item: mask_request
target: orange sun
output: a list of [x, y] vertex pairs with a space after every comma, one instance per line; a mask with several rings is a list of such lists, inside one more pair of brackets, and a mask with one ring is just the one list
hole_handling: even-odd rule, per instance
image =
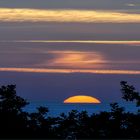
[[64, 100], [64, 103], [97, 103], [95, 104], [100, 103], [102, 102], [96, 98], [90, 96], [80, 95], [76, 95], [78, 96], [73, 96], [68, 98]]

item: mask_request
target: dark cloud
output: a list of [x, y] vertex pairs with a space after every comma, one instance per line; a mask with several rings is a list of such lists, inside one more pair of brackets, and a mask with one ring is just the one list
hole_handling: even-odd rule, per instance
[[130, 4], [133, 5], [131, 4], [139, 5], [139, 0], [106, 0], [26, 0], [22, 1], [16, 0], [12, 0], [12, 3], [11, 0], [1, 0], [0, 3], [0, 7], [4, 7], [23, 8], [68, 8], [89, 9], [139, 9], [139, 6], [130, 6]]

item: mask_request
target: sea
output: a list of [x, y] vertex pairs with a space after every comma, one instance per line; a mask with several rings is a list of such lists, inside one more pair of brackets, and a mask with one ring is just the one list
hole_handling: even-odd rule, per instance
[[[56, 117], [60, 115], [61, 113], [65, 113], [66, 115], [72, 110], [77, 110], [78, 112], [87, 111], [88, 115], [97, 114], [104, 111], [109, 111], [107, 112], [111, 111], [111, 108], [109, 103], [93, 104], [83, 104], [79, 103], [73, 104], [67, 104], [55, 102], [48, 102], [42, 101], [44, 102], [35, 101], [33, 102], [32, 102], [24, 108], [24, 110], [31, 113], [32, 112], [36, 112], [38, 107], [42, 106], [47, 107], [48, 107], [49, 111], [48, 114], [48, 116]], [[138, 107], [137, 108], [135, 103], [124, 102], [120, 102], [119, 105], [120, 107], [124, 107], [125, 111], [128, 112], [136, 113], [137, 112], [139, 108]]]

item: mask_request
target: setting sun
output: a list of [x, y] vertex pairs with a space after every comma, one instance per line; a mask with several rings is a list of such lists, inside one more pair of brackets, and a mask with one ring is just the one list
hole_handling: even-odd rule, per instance
[[76, 95], [78, 96], [73, 96], [68, 98], [64, 100], [64, 103], [101, 103], [101, 101], [94, 97], [82, 95]]

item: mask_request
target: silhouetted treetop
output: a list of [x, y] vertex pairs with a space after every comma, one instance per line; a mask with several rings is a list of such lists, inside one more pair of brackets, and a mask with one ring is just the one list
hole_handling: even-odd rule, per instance
[[[121, 139], [123, 138], [128, 139], [140, 138], [140, 116], [139, 112], [134, 113], [126, 112], [124, 107], [122, 107], [117, 103], [110, 103], [110, 111], [103, 111], [98, 113], [94, 113], [90, 116], [87, 111], [80, 112], [76, 110], [72, 110], [67, 113], [61, 113], [59, 116], [51, 117], [48, 114], [49, 111], [47, 107], [39, 106], [35, 112], [26, 112], [23, 108], [29, 103], [25, 99], [21, 97], [16, 94], [16, 85], [9, 85], [0, 87], [0, 138], [29, 138], [36, 139], [34, 138], [55, 139], [73, 139], [71, 140], [80, 139], [112, 139], [116, 138]], [[140, 96], [134, 87], [128, 84], [124, 81], [122, 81], [121, 84], [122, 97], [127, 101], [136, 101], [137, 106], [140, 106]]]
[[139, 91], [138, 93], [133, 85], [126, 84], [128, 83], [125, 81], [121, 81], [120, 85], [121, 83], [121, 89], [123, 96], [121, 97], [127, 101], [136, 101], [136, 105], [139, 106], [140, 106], [140, 98]]
[[29, 104], [27, 101], [19, 96], [16, 95], [16, 85], [10, 85], [6, 86], [2, 86], [0, 89], [0, 108], [1, 112], [2, 110], [10, 112], [9, 111], [13, 112], [11, 111], [21, 112], [24, 107]]

